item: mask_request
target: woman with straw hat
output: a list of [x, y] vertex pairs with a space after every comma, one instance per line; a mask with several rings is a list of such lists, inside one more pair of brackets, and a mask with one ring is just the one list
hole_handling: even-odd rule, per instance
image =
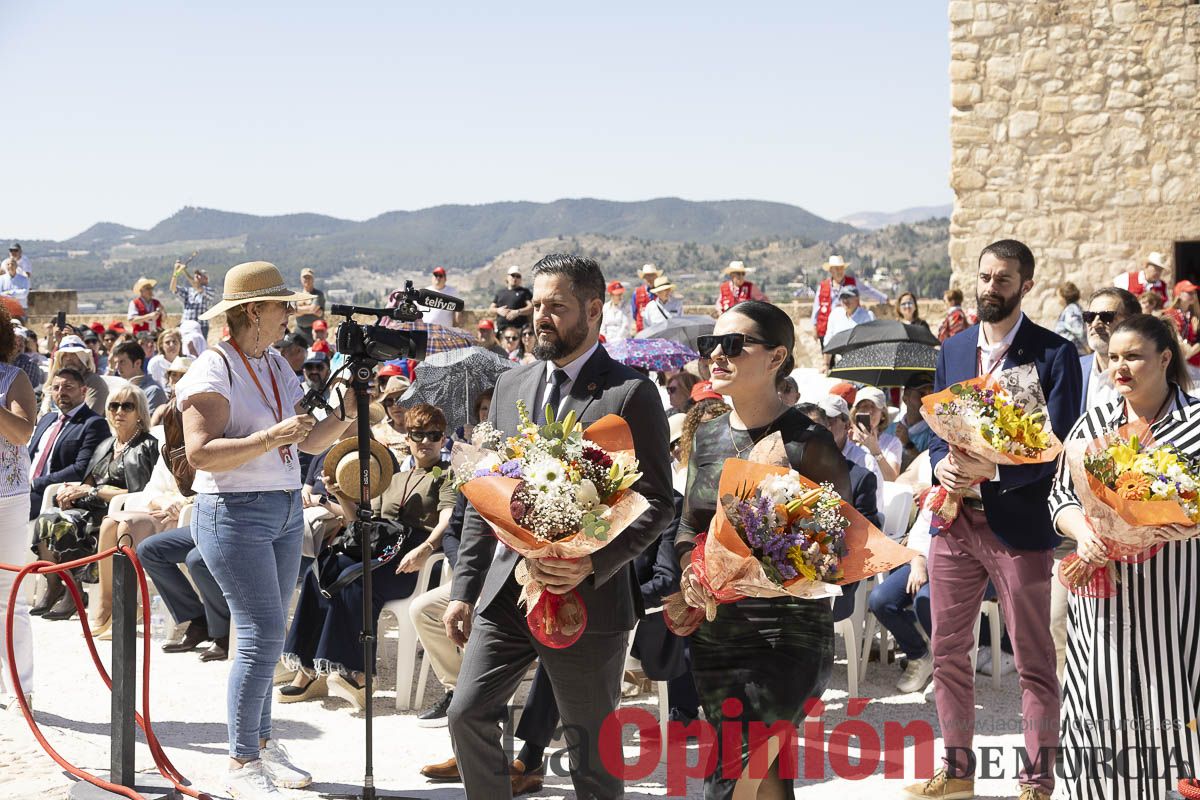
[[303, 527], [299, 451], [321, 453], [346, 431], [354, 415], [353, 405], [340, 409], [319, 423], [299, 405], [303, 392], [299, 379], [271, 344], [283, 336], [296, 301], [310, 299], [308, 294], [290, 291], [274, 264], [258, 261], [236, 265], [226, 276], [222, 300], [201, 317], [208, 320], [225, 313], [230, 337], [199, 356], [176, 386], [176, 401], [182, 411], [187, 458], [195, 469], [192, 535], [202, 556], [227, 599], [239, 644], [230, 674], [227, 698], [231, 762], [225, 791], [237, 798], [277, 798], [277, 786], [296, 788], [310, 784], [312, 776], [291, 764], [285, 750], [271, 737], [271, 689], [274, 667], [282, 651], [288, 604], [299, 570]]
[[682, 313], [682, 302], [673, 296], [674, 285], [666, 275], [659, 275], [654, 283], [654, 299], [641, 311], [645, 329], [666, 321]]

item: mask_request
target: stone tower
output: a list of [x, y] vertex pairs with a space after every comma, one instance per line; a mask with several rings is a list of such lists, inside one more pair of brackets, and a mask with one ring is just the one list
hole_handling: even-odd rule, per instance
[[1006, 2], [954, 0], [948, 4], [951, 27], [951, 182], [956, 198], [950, 229], [953, 284], [973, 297], [976, 260], [980, 249], [994, 239], [1016, 237], [1032, 247], [1038, 262], [1035, 288], [1025, 308], [1040, 321], [1055, 320], [1060, 307], [1053, 293], [1061, 281], [1074, 281], [1085, 294], [1122, 272], [1138, 268], [1150, 250], [1168, 256], [1168, 281], [1188, 278], [1200, 284], [1200, 2], [1196, 0], [1010, 0]]

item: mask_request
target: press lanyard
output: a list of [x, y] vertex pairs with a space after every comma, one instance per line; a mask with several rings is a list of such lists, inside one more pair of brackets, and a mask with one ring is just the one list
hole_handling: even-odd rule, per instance
[[[260, 395], [264, 403], [278, 422], [282, 422], [283, 418], [282, 402], [273, 369], [269, 357], [266, 362], [275, 399], [275, 407], [272, 406], [258, 377], [245, 354], [235, 340], [231, 336], [227, 341], [237, 352]], [[285, 465], [291, 463], [292, 458], [289, 444], [278, 448], [281, 460]]]
[[977, 347], [977, 372], [980, 377], [988, 378], [1003, 364], [1010, 346], [1006, 344], [1001, 350], [998, 358], [994, 360], [987, 372], [983, 372], [983, 348]]

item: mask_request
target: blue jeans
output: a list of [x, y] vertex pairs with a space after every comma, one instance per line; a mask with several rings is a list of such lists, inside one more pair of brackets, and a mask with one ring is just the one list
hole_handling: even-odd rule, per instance
[[[176, 623], [204, 619], [210, 636], [216, 638], [228, 637], [230, 625], [230, 612], [223, 593], [193, 541], [190, 528], [174, 528], [151, 536], [137, 545], [137, 554], [147, 574], [153, 581]], [[179, 566], [184, 562], [199, 591], [199, 597]]]
[[911, 569], [909, 564], [904, 564], [891, 572], [883, 583], [873, 588], [868, 599], [869, 609], [879, 621], [896, 639], [899, 646], [910, 660], [924, 657], [928, 652], [928, 644], [917, 627], [918, 622], [927, 635], [931, 635], [932, 627], [930, 607], [930, 585], [927, 581], [914, 596], [907, 593], [907, 584]]
[[299, 570], [303, 524], [300, 491], [236, 492], [197, 495], [191, 530], [197, 547], [224, 594], [237, 634], [237, 646], [227, 689], [228, 724], [231, 756], [240, 759], [258, 758], [261, 740], [271, 737], [271, 693], [274, 668], [282, 653], [288, 604]]

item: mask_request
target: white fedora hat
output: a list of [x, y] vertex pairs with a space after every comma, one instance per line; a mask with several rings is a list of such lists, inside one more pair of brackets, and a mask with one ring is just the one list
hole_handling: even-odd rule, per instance
[[1161, 269], [1166, 269], [1166, 260], [1163, 254], [1155, 250], [1148, 255], [1146, 261], [1147, 263], [1158, 267]]
[[303, 292], [294, 292], [287, 287], [281, 274], [276, 266], [264, 261], [256, 261], [239, 264], [230, 269], [224, 280], [222, 300], [199, 318], [203, 320], [209, 320], [235, 306], [258, 301], [295, 302], [313, 299], [313, 295]]
[[660, 270], [652, 263], [646, 263], [638, 271], [639, 276], [643, 276], [650, 274], [659, 274]]
[[838, 255], [831, 255], [823, 266], [827, 269], [834, 267], [844, 267], [848, 266], [842, 257]]

